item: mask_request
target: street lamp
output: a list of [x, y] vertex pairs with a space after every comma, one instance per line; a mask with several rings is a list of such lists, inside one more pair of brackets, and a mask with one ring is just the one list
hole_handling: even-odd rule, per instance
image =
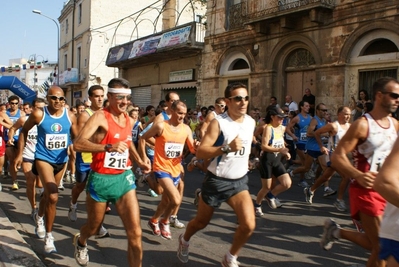
[[58, 35], [57, 42], [57, 85], [59, 85], [59, 59], [60, 37], [60, 32], [59, 25], [56, 20], [41, 13], [41, 11], [37, 10], [32, 10], [33, 13], [43, 16], [51, 20], [56, 24], [57, 28], [57, 37]]

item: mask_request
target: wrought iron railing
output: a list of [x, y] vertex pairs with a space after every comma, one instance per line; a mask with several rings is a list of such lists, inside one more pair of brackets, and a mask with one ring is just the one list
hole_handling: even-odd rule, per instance
[[245, 0], [238, 4], [232, 6], [229, 10], [229, 21], [230, 29], [238, 28], [243, 26], [246, 22], [259, 19], [266, 18], [279, 15], [280, 13], [295, 12], [309, 8], [316, 7], [322, 7], [330, 9], [334, 8], [336, 4], [336, 0]]

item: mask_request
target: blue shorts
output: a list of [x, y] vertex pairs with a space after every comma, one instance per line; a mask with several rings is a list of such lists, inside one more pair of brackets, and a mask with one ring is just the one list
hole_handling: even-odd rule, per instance
[[298, 150], [305, 151], [306, 149], [306, 144], [302, 143], [297, 143], [295, 144], [296, 146], [297, 151]]
[[310, 156], [316, 159], [321, 156], [323, 155], [323, 153], [319, 151], [309, 150], [307, 150], [306, 153]]
[[380, 238], [380, 247], [379, 258], [382, 260], [386, 260], [391, 256], [393, 256], [395, 260], [399, 263], [399, 241], [384, 238]]
[[172, 179], [174, 185], [177, 186], [179, 183], [180, 179], [180, 175], [179, 175], [176, 177], [172, 177], [171, 174], [170, 174], [166, 172], [159, 171], [155, 171], [154, 173], [154, 177], [157, 179], [169, 178]]

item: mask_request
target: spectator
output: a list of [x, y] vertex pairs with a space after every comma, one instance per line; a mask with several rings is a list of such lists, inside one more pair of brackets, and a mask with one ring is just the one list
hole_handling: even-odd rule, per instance
[[309, 113], [313, 116], [314, 116], [315, 108], [315, 96], [312, 94], [310, 89], [308, 88], [306, 89], [305, 90], [305, 94], [302, 99], [302, 101], [307, 102], [309, 103], [310, 107]]
[[288, 95], [285, 98], [286, 103], [284, 104], [288, 106], [290, 112], [291, 111], [296, 111], [294, 112], [298, 113], [298, 104], [294, 101], [292, 100], [292, 96]]

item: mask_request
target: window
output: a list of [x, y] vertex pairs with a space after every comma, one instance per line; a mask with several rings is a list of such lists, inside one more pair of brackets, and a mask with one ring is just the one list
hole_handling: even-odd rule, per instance
[[68, 66], [67, 68], [68, 65], [67, 58], [68, 60], [67, 55], [68, 54], [64, 54], [64, 71], [67, 70]]
[[364, 50], [361, 54], [361, 56], [373, 55], [378, 54], [390, 53], [395, 52], [399, 52], [399, 50], [397, 46], [391, 41], [387, 39], [376, 39], [376, 40], [369, 44]]
[[382, 77], [392, 77], [396, 79], [398, 70], [395, 68], [391, 69], [376, 70], [368, 71], [360, 71], [359, 74], [359, 91], [362, 90], [366, 90], [368, 93], [370, 98], [372, 98], [372, 86], [375, 81]]
[[81, 24], [82, 20], [82, 6], [81, 2], [78, 6], [78, 24]]
[[65, 28], [65, 33], [67, 34], [68, 33], [69, 23], [68, 19], [66, 19], [65, 25], [66, 23]]
[[77, 48], [77, 67], [80, 74], [81, 66], [81, 46], [80, 46], [78, 47]]

